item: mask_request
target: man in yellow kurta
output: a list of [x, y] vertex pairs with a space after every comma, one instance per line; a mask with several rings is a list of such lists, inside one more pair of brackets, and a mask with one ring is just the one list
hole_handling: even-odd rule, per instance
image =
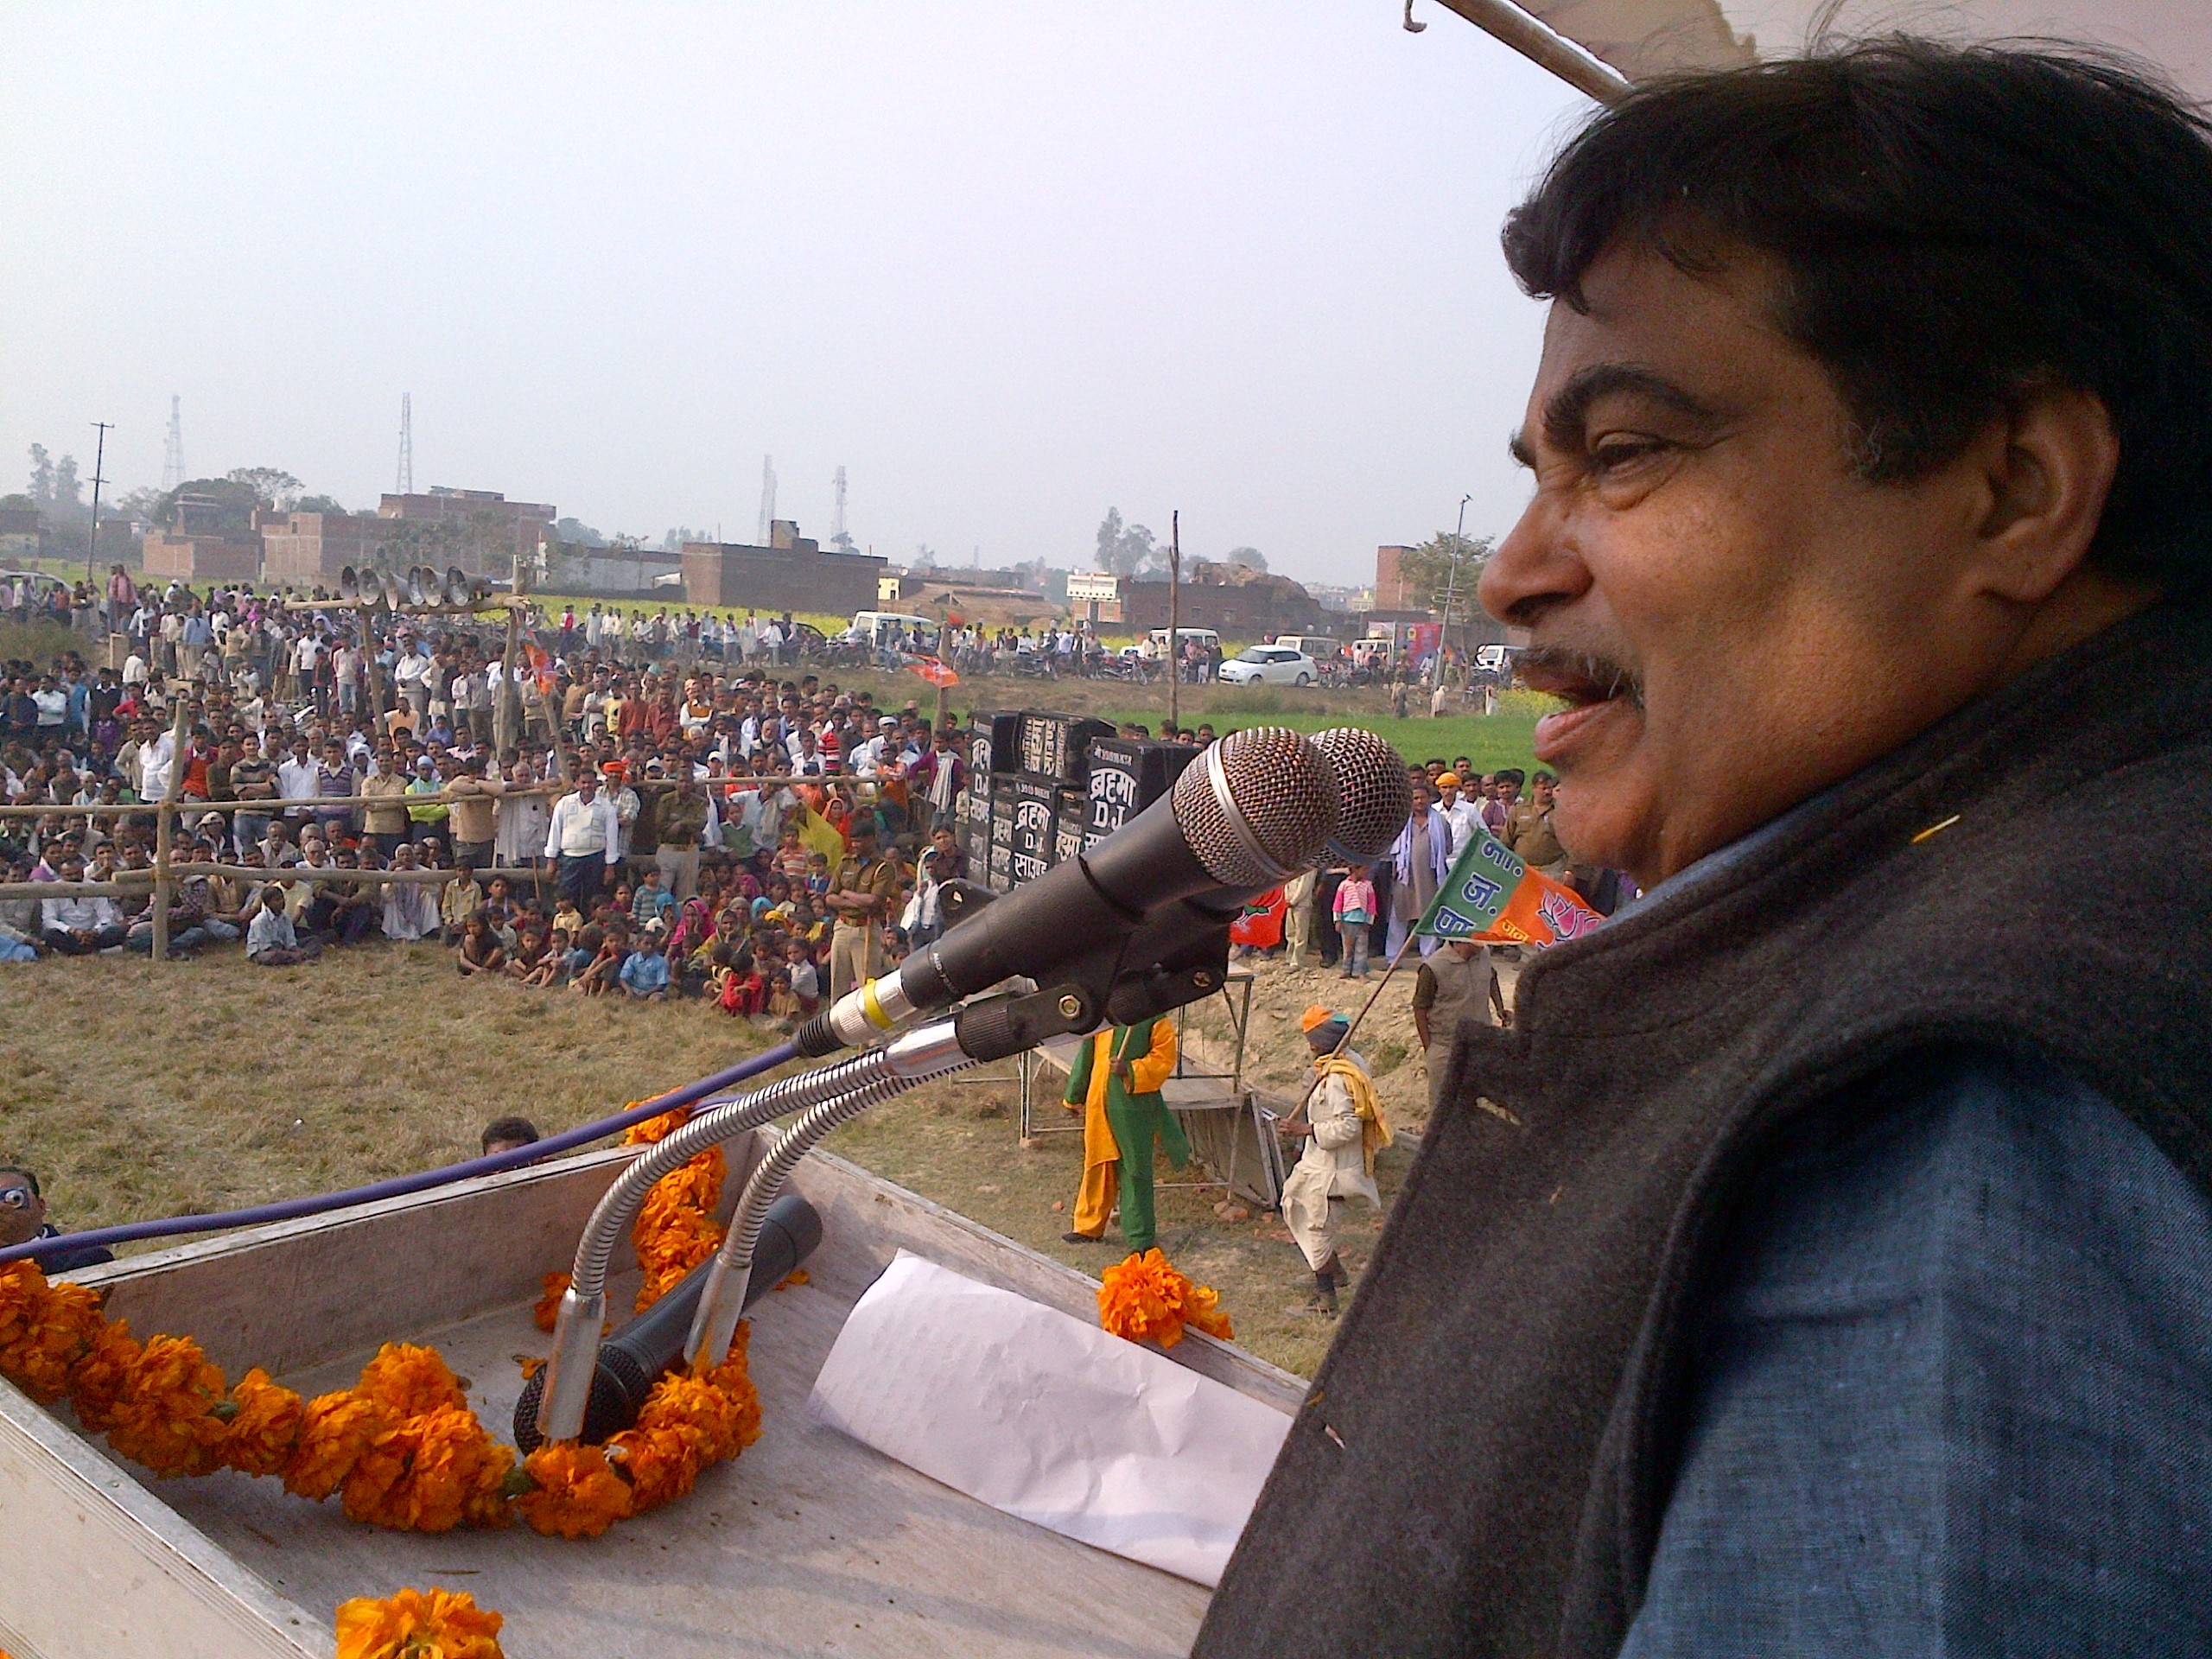
[[1143, 1252], [1154, 1245], [1154, 1170], [1155, 1142], [1164, 1146], [1178, 1167], [1190, 1161], [1189, 1144], [1177, 1119], [1166, 1109], [1160, 1091], [1178, 1058], [1173, 1022], [1157, 1018], [1098, 1032], [1081, 1046], [1072, 1066], [1064, 1104], [1084, 1114], [1084, 1168], [1068, 1243], [1097, 1242], [1119, 1196], [1122, 1238], [1132, 1251]]

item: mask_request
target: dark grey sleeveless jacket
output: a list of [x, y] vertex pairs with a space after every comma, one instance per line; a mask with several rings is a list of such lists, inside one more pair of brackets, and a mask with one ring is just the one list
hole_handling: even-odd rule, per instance
[[1515, 1029], [1460, 1028], [1451, 1091], [1216, 1598], [1196, 1651], [1207, 1659], [1340, 1659], [1341, 1655], [1611, 1655], [1637, 1609], [1682, 1432], [1693, 1317], [1745, 1188], [1777, 1144], [1853, 1107], [1853, 1084], [1907, 1050], [1967, 1040], [2067, 1069], [2120, 1106], [2182, 1168], [2212, 1190], [2212, 627], [2203, 612], [2163, 605], [2038, 667], [1806, 806], [1725, 868], [1547, 953], [1522, 975]]

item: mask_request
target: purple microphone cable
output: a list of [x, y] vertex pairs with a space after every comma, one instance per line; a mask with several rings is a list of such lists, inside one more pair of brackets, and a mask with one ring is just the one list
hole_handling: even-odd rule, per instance
[[573, 1128], [522, 1147], [338, 1192], [205, 1215], [173, 1217], [90, 1230], [0, 1249], [0, 1265], [63, 1247], [107, 1246], [136, 1240], [230, 1230], [298, 1218], [414, 1192], [474, 1177], [508, 1170], [584, 1145], [677, 1108], [690, 1105], [797, 1058], [794, 1045], [786, 1041], [722, 1071], [662, 1095], [615, 1116]]

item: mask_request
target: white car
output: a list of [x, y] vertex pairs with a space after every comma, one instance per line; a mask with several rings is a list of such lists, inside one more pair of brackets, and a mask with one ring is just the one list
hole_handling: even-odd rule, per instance
[[1307, 686], [1319, 683], [1321, 671], [1314, 659], [1300, 651], [1275, 645], [1255, 645], [1223, 664], [1218, 673], [1222, 683], [1237, 684], [1276, 683]]

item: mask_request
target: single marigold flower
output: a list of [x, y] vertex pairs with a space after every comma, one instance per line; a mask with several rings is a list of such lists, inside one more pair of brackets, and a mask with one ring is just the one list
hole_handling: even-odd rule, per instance
[[228, 1404], [224, 1376], [192, 1338], [156, 1335], [145, 1344], [136, 1363], [126, 1367], [122, 1389], [106, 1425], [110, 1447], [160, 1476], [205, 1475], [221, 1466], [224, 1445], [228, 1437], [228, 1412], [217, 1409]]
[[337, 1659], [505, 1659], [497, 1637], [504, 1621], [499, 1612], [477, 1607], [470, 1595], [433, 1588], [427, 1592], [409, 1588], [388, 1599], [355, 1599], [340, 1604], [336, 1611]]
[[614, 1472], [602, 1447], [572, 1442], [561, 1442], [541, 1446], [525, 1459], [524, 1468], [534, 1486], [514, 1501], [524, 1521], [538, 1533], [575, 1538], [601, 1535], [615, 1522], [634, 1512], [632, 1487]]
[[381, 1433], [355, 1465], [344, 1484], [344, 1506], [349, 1519], [395, 1529], [438, 1533], [452, 1530], [471, 1516], [486, 1513], [485, 1493], [497, 1493], [513, 1462], [513, 1452], [491, 1439], [473, 1412], [465, 1408], [444, 1408], [405, 1421]]
[[1195, 1284], [1170, 1264], [1157, 1247], [1141, 1255], [1134, 1253], [1103, 1273], [1098, 1299], [1102, 1327], [1109, 1332], [1132, 1341], [1152, 1339], [1163, 1348], [1171, 1348], [1181, 1340], [1186, 1325], [1225, 1340], [1232, 1335], [1229, 1318], [1219, 1310], [1217, 1292]]
[[287, 1491], [312, 1501], [321, 1501], [336, 1491], [389, 1423], [380, 1406], [349, 1390], [320, 1395], [306, 1404], [293, 1455], [283, 1475]]
[[306, 1414], [306, 1403], [297, 1392], [274, 1383], [264, 1369], [251, 1368], [232, 1390], [231, 1398], [238, 1411], [230, 1422], [222, 1455], [229, 1466], [251, 1476], [282, 1474], [292, 1460]]
[[109, 1322], [95, 1337], [88, 1351], [72, 1366], [67, 1382], [71, 1400], [81, 1425], [90, 1433], [103, 1432], [111, 1425], [126, 1380], [141, 1357], [142, 1346], [130, 1333], [127, 1321]]
[[396, 1422], [446, 1409], [467, 1409], [467, 1397], [452, 1371], [435, 1349], [399, 1343], [386, 1343], [364, 1369], [354, 1392], [375, 1402]]

